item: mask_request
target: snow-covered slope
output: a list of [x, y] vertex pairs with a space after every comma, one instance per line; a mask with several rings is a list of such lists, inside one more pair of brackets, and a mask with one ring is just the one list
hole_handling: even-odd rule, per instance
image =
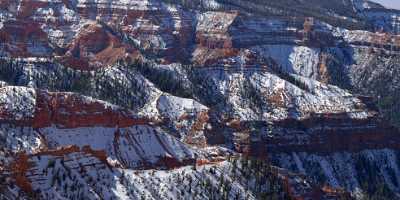
[[400, 39], [397, 35], [399, 12], [365, 0], [254, 1], [248, 0], [130, 0], [102, 0], [96, 1], [74, 0], [24, 0], [20, 1], [0, 1], [0, 180], [0, 198], [75, 199], [209, 199], [262, 199], [267, 196], [278, 199], [330, 199], [375, 198], [398, 199], [400, 194], [398, 160], [399, 141], [398, 134], [400, 104], [397, 100], [400, 93], [398, 75]]

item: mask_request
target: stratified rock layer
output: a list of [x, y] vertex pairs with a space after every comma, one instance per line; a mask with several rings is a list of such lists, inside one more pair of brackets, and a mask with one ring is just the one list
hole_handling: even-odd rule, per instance
[[[400, 107], [396, 97], [399, 92], [397, 73], [400, 45], [397, 34], [399, 16], [398, 12], [364, 0], [274, 1], [226, 0], [186, 1], [132, 0], [70, 1], [23, 0], [19, 1], [0, 1], [0, 127], [0, 175], [4, 175], [6, 186], [0, 185], [0, 194], [5, 193], [7, 197], [26, 196], [48, 199], [190, 199], [263, 199], [265, 195], [285, 199], [352, 199], [376, 195], [380, 198], [395, 199], [399, 197], [400, 168], [398, 162], [399, 130], [389, 123], [395, 123]], [[383, 195], [373, 191], [387, 191]], [[270, 163], [286, 169], [274, 167]]]

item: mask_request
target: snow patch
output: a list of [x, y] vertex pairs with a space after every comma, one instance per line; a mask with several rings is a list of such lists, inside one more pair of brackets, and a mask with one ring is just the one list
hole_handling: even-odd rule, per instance
[[[0, 112], [4, 113], [7, 120], [11, 120], [12, 119], [17, 120], [21, 120], [33, 118], [35, 110], [36, 104], [36, 91], [32, 88], [11, 86], [8, 86], [0, 88]], [[1, 115], [0, 118], [1, 120]]]

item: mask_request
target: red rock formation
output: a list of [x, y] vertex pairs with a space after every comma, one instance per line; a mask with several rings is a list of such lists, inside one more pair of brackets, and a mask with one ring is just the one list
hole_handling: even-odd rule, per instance
[[81, 148], [75, 145], [69, 145], [71, 146], [66, 146], [51, 150], [44, 150], [33, 154], [26, 158], [28, 158], [36, 156], [43, 156], [47, 155], [59, 157], [62, 157], [69, 154], [74, 153], [83, 153], [91, 156], [96, 158], [104, 164], [108, 166], [112, 166], [108, 163], [107, 159], [107, 155], [105, 151], [103, 150], [93, 150], [90, 146], [86, 145]]
[[[3, 45], [0, 45], [0, 50], [7, 52], [13, 57], [22, 57], [41, 56], [48, 57], [52, 56], [52, 50], [49, 45], [48, 38], [47, 34], [40, 28], [40, 24], [36, 22], [30, 21], [18, 20], [16, 21], [9, 21], [5, 22], [3, 27], [0, 30], [0, 41]], [[47, 52], [43, 52], [44, 48]], [[36, 50], [40, 48], [42, 50]]]
[[[205, 137], [196, 137], [198, 133], [204, 131], [205, 125], [208, 122], [209, 118], [208, 111], [204, 111], [202, 112], [201, 112], [197, 115], [194, 123], [191, 128], [191, 129], [188, 134], [185, 138], [185, 143], [193, 145], [200, 147], [205, 147], [207, 146], [207, 142], [205, 139]], [[183, 118], [182, 116], [181, 119]]]
[[87, 145], [83, 147], [82, 146], [82, 151], [86, 153], [87, 154], [89, 154], [97, 158], [102, 162], [107, 165], [110, 166], [108, 163], [107, 159], [107, 155], [105, 151], [103, 150], [95, 150], [91, 149], [91, 147]]
[[5, 108], [0, 107], [0, 119], [11, 119], [11, 116], [9, 112], [6, 111], [8, 110], [3, 109]]
[[63, 128], [90, 127], [90, 126], [117, 127], [126, 127], [136, 125], [147, 124], [148, 120], [139, 118], [129, 111], [121, 108], [114, 107], [103, 102], [93, 100], [90, 98], [71, 93], [55, 93], [45, 92], [38, 92], [37, 99], [37, 105], [32, 126], [35, 128], [47, 127], [53, 124]]
[[18, 9], [17, 18], [22, 19], [26, 18], [32, 15], [38, 8], [42, 8], [48, 6], [48, 2], [44, 1], [38, 1], [26, 0], [22, 0], [20, 3], [20, 8]]
[[68, 47], [66, 54], [61, 57], [61, 62], [67, 66], [78, 69], [83, 70], [96, 69], [94, 68], [104, 67], [113, 64], [119, 60], [127, 60], [131, 61], [140, 58], [140, 53], [134, 49], [135, 48], [123, 42], [120, 38], [111, 32], [102, 24], [95, 23], [85, 25], [78, 35], [77, 35], [72, 43]]
[[188, 165], [191, 165], [197, 162], [193, 159], [194, 160], [186, 160], [180, 161], [173, 157], [167, 156], [163, 156], [165, 157], [160, 158], [156, 164], [156, 166], [166, 167], [168, 169], [172, 169], [177, 168]]
[[[284, 128], [290, 133], [275, 135], [272, 137], [262, 137], [257, 139], [247, 140], [238, 140], [236, 144], [237, 151], [242, 152], [249, 150], [250, 155], [263, 157], [267, 154], [285, 152], [310, 152], [322, 154], [345, 151], [350, 152], [359, 152], [366, 149], [382, 149], [386, 148], [395, 149], [400, 149], [400, 140], [398, 136], [399, 130], [392, 126], [380, 121], [379, 118], [353, 119], [336, 114], [326, 114], [323, 116], [315, 116], [302, 120], [288, 120], [280, 122], [276, 122], [276, 127]], [[242, 123], [240, 131], [244, 131], [245, 123]]]
[[106, 166], [110, 166], [107, 161], [106, 156], [104, 151], [93, 150], [88, 146], [86, 146], [81, 149], [77, 146], [74, 145], [70, 146], [64, 147], [54, 150], [48, 150], [39, 152], [34, 154], [28, 155], [24, 153], [20, 153], [9, 167], [13, 180], [15, 180], [17, 186], [23, 190], [23, 191], [29, 195], [33, 195], [33, 191], [31, 181], [27, 176], [27, 172], [31, 170], [34, 167], [32, 162], [29, 160], [33, 157], [40, 156], [48, 156], [63, 157], [69, 154], [74, 153], [83, 153], [96, 158], [103, 162]]
[[288, 172], [288, 171], [277, 168], [272, 168], [272, 173], [283, 183], [285, 193], [288, 195], [288, 199], [294, 200], [319, 199], [339, 199], [348, 200], [353, 199], [350, 194], [350, 193], [340, 189], [327, 186], [320, 187], [319, 185], [307, 186], [305, 183], [306, 177], [302, 175]]
[[35, 154], [31, 155], [32, 156], [48, 155], [55, 156], [63, 156], [67, 154], [73, 153], [80, 152], [80, 148], [78, 146], [74, 145], [69, 145], [71, 146], [67, 146], [61, 147], [57, 149], [51, 150], [47, 150], [41, 151]]
[[28, 194], [32, 194], [33, 190], [32, 191], [32, 186], [29, 180], [26, 176], [26, 172], [32, 167], [30, 162], [29, 164], [29, 156], [24, 153], [20, 153], [12, 164], [11, 164], [10, 169], [13, 179], [16, 181], [16, 185], [22, 189], [22, 190]]
[[195, 55], [193, 58], [193, 60], [196, 64], [210, 66], [210, 65], [214, 65], [220, 60], [236, 56], [241, 52], [237, 49], [232, 48], [222, 49], [211, 49], [204, 47], [198, 47], [196, 50]]

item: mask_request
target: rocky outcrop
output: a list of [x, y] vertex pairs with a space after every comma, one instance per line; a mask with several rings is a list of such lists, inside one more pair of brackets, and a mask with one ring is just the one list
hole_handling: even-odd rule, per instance
[[[59, 1], [50, 3], [46, 1], [21, 1], [18, 9], [14, 9], [18, 5], [3, 1], [2, 12], [6, 13], [0, 31], [0, 39], [3, 43], [2, 50], [7, 55], [14, 57], [51, 57], [56, 56], [60, 62], [75, 69], [88, 70], [107, 66], [121, 60], [130, 62], [142, 58], [139, 49], [151, 54], [158, 54], [164, 56], [167, 63], [176, 60], [175, 53], [182, 56], [177, 59], [186, 59], [187, 52], [182, 49], [191, 41], [193, 26], [192, 20], [193, 16], [178, 8], [173, 8], [166, 4], [155, 1], [112, 1], [105, 3]], [[16, 31], [24, 34], [13, 35]]]
[[34, 128], [42, 128], [54, 125], [66, 128], [84, 127], [98, 125], [108, 127], [128, 127], [134, 125], [139, 125], [148, 124], [149, 120], [139, 117], [130, 111], [110, 104], [103, 101], [95, 100], [91, 98], [71, 93], [64, 93], [58, 92], [54, 93], [43, 91], [37, 91], [29, 88], [21, 87], [6, 87], [0, 88], [0, 118], [2, 121], [22, 123], [28, 124]]
[[[44, 198], [93, 199], [188, 199], [199, 194], [199, 199], [260, 199], [266, 194], [275, 194], [282, 198], [289, 196], [294, 199], [331, 199], [348, 198], [348, 192], [359, 199], [380, 183], [389, 186], [376, 191], [392, 191], [396, 198], [400, 193], [396, 152], [398, 148], [397, 129], [385, 121], [388, 114], [395, 118], [397, 112], [391, 112], [397, 96], [382, 100], [382, 96], [398, 93], [397, 66], [399, 46], [398, 39], [390, 25], [397, 20], [388, 18], [397, 12], [363, 0], [327, 1], [252, 1], [248, 0], [164, 1], [154, 0], [110, 1], [32, 1], [0, 1], [0, 138], [6, 151], [26, 156], [10, 158], [23, 167], [6, 164], [15, 170], [11, 178], [26, 192], [36, 192]], [[367, 168], [374, 173], [364, 172], [358, 160], [359, 154], [381, 165]], [[238, 153], [257, 158], [233, 163], [230, 158]], [[270, 159], [275, 165], [285, 168], [264, 174], [271, 167], [259, 164]], [[364, 188], [363, 183], [370, 181], [374, 186]], [[385, 18], [379, 25], [376, 16]], [[357, 178], [351, 179], [354, 171], [358, 171]], [[307, 184], [310, 177], [317, 185]], [[289, 171], [305, 174], [300, 176]], [[306, 166], [311, 159], [313, 165]]]
[[128, 127], [134, 125], [148, 124], [148, 120], [140, 118], [128, 110], [123, 109], [101, 101], [71, 93], [50, 93], [42, 91], [37, 94], [37, 106], [35, 111], [35, 115], [32, 126], [35, 128], [49, 127], [53, 124], [65, 128], [70, 128], [94, 126], [98, 125], [106, 127]]
[[102, 24], [97, 23], [89, 24], [85, 24], [69, 46], [67, 47], [67, 51], [64, 55], [60, 57], [60, 62], [68, 66], [78, 69], [85, 70], [94, 69], [110, 65], [120, 61], [132, 62], [140, 59], [140, 52], [131, 45], [124, 43], [121, 38], [108, 27]]
[[258, 124], [266, 128], [261, 128], [260, 132], [251, 134], [248, 139], [243, 141], [237, 140], [236, 146], [240, 149], [247, 149], [247, 153], [257, 156], [257, 155], [264, 156], [268, 154], [280, 153], [303, 152], [311, 152], [323, 155], [338, 152], [358, 152], [369, 149], [383, 149], [387, 148], [394, 149], [399, 149], [397, 137], [400, 131], [397, 128], [382, 121], [378, 118], [353, 119], [335, 114], [326, 114], [325, 118], [316, 116], [302, 120], [287, 120], [278, 122], [271, 126]]
[[26, 177], [25, 175], [27, 171], [31, 168], [32, 163], [29, 163], [29, 158], [26, 154], [22, 153], [20, 153], [17, 157], [14, 163], [11, 164], [10, 169], [11, 176], [15, 179], [16, 185], [22, 189], [25, 193], [31, 194], [33, 193], [33, 189], [31, 183]]

